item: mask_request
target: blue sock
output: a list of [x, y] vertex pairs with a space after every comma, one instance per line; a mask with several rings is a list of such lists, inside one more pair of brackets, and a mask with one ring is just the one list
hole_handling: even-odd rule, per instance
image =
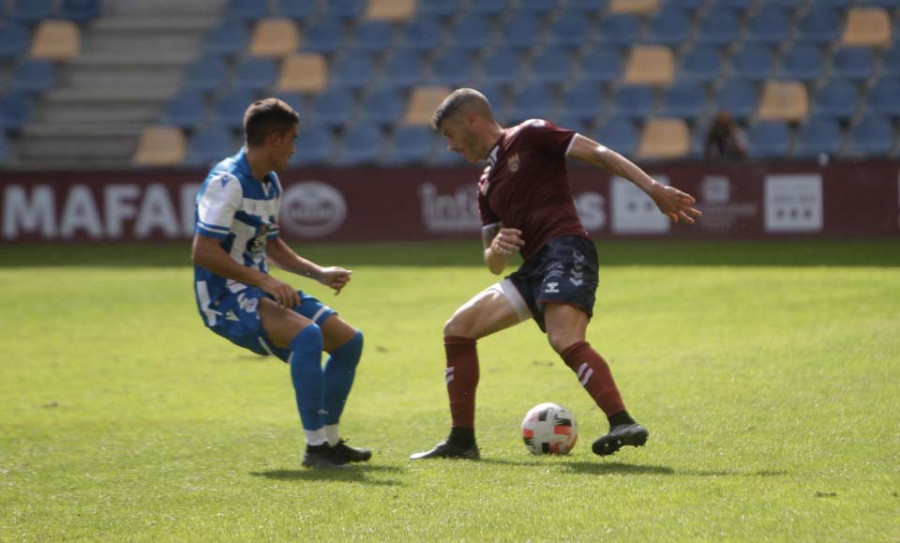
[[338, 424], [355, 377], [355, 371], [361, 356], [363, 344], [363, 335], [361, 331], [357, 331], [354, 337], [344, 345], [332, 352], [326, 364], [323, 376], [324, 388], [324, 408], [326, 412], [324, 420], [325, 425]]
[[306, 327], [294, 337], [290, 344], [290, 352], [288, 360], [290, 365], [291, 377], [295, 391], [296, 402], [303, 428], [307, 430], [317, 430], [323, 427], [323, 423], [321, 411], [322, 399], [322, 379], [321, 356], [323, 345], [323, 340], [321, 330], [314, 322]]

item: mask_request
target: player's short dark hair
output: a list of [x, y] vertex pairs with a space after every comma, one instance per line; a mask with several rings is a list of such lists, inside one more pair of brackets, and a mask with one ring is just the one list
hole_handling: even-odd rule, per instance
[[467, 88], [461, 88], [454, 91], [444, 99], [435, 111], [432, 120], [432, 126], [435, 130], [439, 129], [441, 123], [445, 120], [452, 117], [465, 110], [471, 108], [477, 113], [492, 121], [493, 115], [490, 103], [484, 95], [475, 89]]
[[246, 143], [249, 147], [263, 144], [266, 138], [272, 133], [284, 133], [290, 131], [300, 120], [299, 114], [287, 103], [277, 98], [266, 98], [252, 103], [244, 113], [243, 126]]

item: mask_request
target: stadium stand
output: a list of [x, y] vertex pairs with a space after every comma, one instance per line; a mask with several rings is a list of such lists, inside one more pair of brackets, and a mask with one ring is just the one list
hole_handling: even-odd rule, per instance
[[641, 159], [672, 159], [681, 158], [687, 155], [690, 149], [690, 140], [688, 127], [684, 120], [668, 118], [651, 118], [645, 123], [636, 156]]
[[151, 125], [142, 130], [134, 158], [134, 164], [141, 166], [171, 166], [178, 165], [184, 162], [186, 155], [186, 140], [184, 134], [180, 128], [175, 126]]
[[631, 49], [624, 77], [624, 83], [632, 85], [641, 85], [662, 86], [671, 84], [674, 79], [675, 67], [672, 53], [669, 48], [662, 46], [637, 46]]
[[293, 92], [313, 94], [322, 92], [328, 86], [329, 76], [326, 61], [322, 55], [315, 53], [296, 53], [284, 59], [275, 88], [280, 92]]
[[299, 48], [299, 33], [296, 25], [290, 19], [274, 18], [260, 19], [254, 27], [249, 47], [249, 54], [253, 56], [270, 57], [283, 57], [291, 54]]

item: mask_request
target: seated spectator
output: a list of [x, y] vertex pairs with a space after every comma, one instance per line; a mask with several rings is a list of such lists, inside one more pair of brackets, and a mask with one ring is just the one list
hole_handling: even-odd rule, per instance
[[728, 112], [720, 109], [711, 124], [706, 137], [704, 148], [704, 155], [707, 160], [741, 160], [747, 156], [747, 143], [746, 136]]

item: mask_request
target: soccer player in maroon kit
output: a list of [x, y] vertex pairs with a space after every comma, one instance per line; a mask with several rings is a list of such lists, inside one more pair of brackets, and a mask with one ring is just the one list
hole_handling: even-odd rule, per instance
[[462, 154], [468, 162], [488, 161], [478, 185], [485, 263], [492, 273], [501, 275], [511, 254], [521, 253], [524, 263], [513, 274], [474, 296], [454, 313], [443, 328], [447, 362], [445, 371], [452, 421], [450, 436], [431, 450], [413, 454], [411, 458], [480, 458], [474, 432], [475, 394], [480, 372], [475, 341], [533, 317], [547, 335], [550, 343], [609, 419], [610, 432], [593, 442], [593, 452], [605, 457], [625, 446], [643, 446], [650, 433], [629, 415], [605, 360], [585, 341], [587, 325], [592, 315], [598, 281], [598, 260], [595, 247], [577, 216], [565, 165], [568, 155], [633, 182], [651, 197], [661, 211], [675, 222], [691, 223], [702, 214], [692, 206], [696, 199], [673, 187], [656, 182], [630, 160], [584, 136], [542, 120], [531, 120], [505, 130], [494, 118], [488, 100], [474, 89], [459, 89], [450, 94], [434, 112], [433, 127], [442, 133], [452, 151]]

